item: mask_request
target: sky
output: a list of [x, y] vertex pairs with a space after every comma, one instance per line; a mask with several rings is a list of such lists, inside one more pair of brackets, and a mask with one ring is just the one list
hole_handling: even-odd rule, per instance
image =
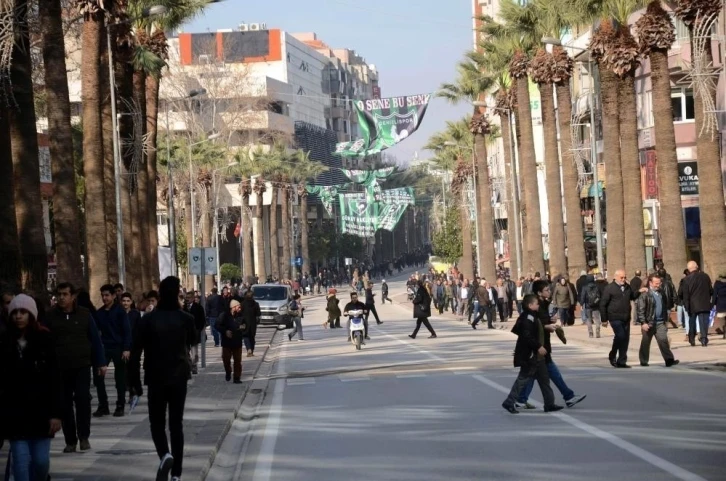
[[[472, 0], [227, 0], [208, 7], [202, 15], [184, 27], [185, 32], [196, 33], [236, 27], [242, 23], [267, 23], [268, 28], [279, 28], [288, 32], [315, 32], [321, 40], [333, 48], [350, 48], [378, 68], [382, 97], [400, 96], [435, 92], [443, 82], [453, 82], [456, 77], [456, 65], [472, 46]], [[417, 151], [420, 158], [430, 157], [431, 153], [422, 149], [432, 134], [445, 128], [446, 121], [456, 120], [464, 116], [471, 109], [463, 104], [456, 106], [449, 105], [444, 99], [432, 98], [422, 125], [415, 134], [387, 152], [396, 157], [399, 162], [407, 163]]]

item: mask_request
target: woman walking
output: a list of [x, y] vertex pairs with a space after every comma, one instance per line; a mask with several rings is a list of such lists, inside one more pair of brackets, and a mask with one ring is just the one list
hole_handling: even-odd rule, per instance
[[38, 309], [36, 303], [30, 296], [19, 294], [8, 304], [9, 324], [0, 339], [0, 432], [0, 439], [9, 439], [12, 456], [14, 481], [46, 481], [49, 475], [51, 438], [61, 429], [62, 408], [62, 389], [60, 376], [55, 359], [55, 351], [50, 331], [38, 324]]
[[430, 338], [436, 338], [437, 336], [428, 319], [431, 315], [431, 296], [429, 291], [430, 287], [424, 284], [424, 280], [418, 280], [418, 288], [413, 302], [414, 306], [413, 317], [417, 319], [415, 331], [408, 337], [415, 339], [418, 332], [422, 324], [428, 329], [431, 334]]

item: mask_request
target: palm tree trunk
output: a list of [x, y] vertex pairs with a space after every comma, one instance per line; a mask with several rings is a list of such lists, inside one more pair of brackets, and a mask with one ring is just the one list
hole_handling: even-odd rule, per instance
[[289, 213], [289, 205], [290, 201], [288, 188], [285, 186], [282, 191], [281, 213], [282, 223], [282, 234], [283, 256], [281, 265], [282, 267], [282, 274], [287, 280], [292, 278], [291, 274], [290, 235], [289, 228], [291, 224]]
[[[184, 222], [186, 242], [187, 251], [193, 247], [193, 231], [192, 227], [195, 220], [192, 214], [192, 199], [190, 189], [183, 189], [184, 207], [185, 207], [184, 214]], [[191, 276], [189, 273], [189, 283], [188, 288], [192, 287]], [[187, 272], [189, 272], [190, 263], [188, 262]]]
[[308, 211], [307, 192], [305, 191], [303, 185], [303, 192], [300, 196], [300, 214], [299, 219], [300, 225], [301, 245], [303, 264], [303, 273], [307, 268], [309, 273], [309, 258], [308, 227]]
[[625, 244], [625, 269], [630, 276], [636, 271], [646, 272], [645, 243], [643, 217], [641, 171], [639, 157], [637, 126], [637, 107], [633, 71], [618, 81], [618, 96], [621, 146], [621, 168], [623, 188], [624, 212], [624, 219], [628, 219], [624, 226]]
[[0, 231], [0, 257], [4, 261], [0, 263], [0, 283], [6, 285], [11, 289], [16, 290], [20, 288], [21, 282], [20, 249], [18, 239], [17, 222], [14, 195], [14, 182], [9, 117], [7, 111], [0, 114], [0, 223], [3, 227]]
[[259, 282], [265, 283], [267, 278], [267, 274], [265, 262], [265, 241], [263, 217], [263, 194], [257, 194], [257, 203], [255, 209], [254, 221], [255, 229], [257, 234], [255, 240], [255, 273], [259, 278]]
[[156, 186], [156, 180], [158, 176], [157, 153], [159, 94], [160, 79], [152, 74], [145, 77], [146, 88], [145, 99], [145, 109], [147, 144], [146, 167], [148, 179], [147, 192], [148, 236], [149, 272], [150, 277], [148, 281], [157, 286], [160, 279], [158, 248], [159, 243], [158, 236], [158, 230], [156, 226], [157, 200], [158, 193]]
[[512, 163], [514, 160], [511, 155], [513, 151], [511, 144], [511, 126], [508, 117], [500, 116], [501, 134], [503, 142], [505, 165], [506, 191], [508, 195], [506, 200], [507, 210], [507, 229], [509, 244], [510, 272], [513, 279], [518, 278], [519, 268], [517, 261], [515, 241], [516, 241], [515, 230], [515, 216], [520, 214], [514, 210], [514, 193], [512, 187]]
[[549, 272], [552, 278], [567, 271], [567, 259], [565, 253], [564, 218], [562, 199], [562, 187], [560, 173], [560, 169], [553, 88], [552, 84], [542, 82], [539, 86], [541, 102], [542, 120], [544, 135], [544, 155], [545, 159], [547, 203], [549, 214]]
[[270, 243], [271, 273], [274, 278], [280, 279], [280, 269], [279, 246], [278, 224], [277, 217], [277, 198], [278, 188], [274, 183], [271, 192], [270, 217]]
[[659, 224], [664, 263], [669, 269], [677, 271], [687, 264], [686, 238], [678, 177], [678, 165], [671, 99], [671, 87], [668, 63], [668, 52], [664, 50], [652, 50], [649, 57], [651, 72], [650, 78], [652, 86], [653, 110], [656, 143], [658, 192], [660, 207]]
[[252, 220], [249, 214], [249, 197], [243, 197], [243, 211], [242, 216], [244, 220], [241, 232], [243, 247], [243, 254], [244, 258], [243, 269], [244, 277], [246, 282], [252, 282], [251, 280], [254, 276], [255, 271], [254, 266], [253, 250], [251, 240], [252, 224]]
[[45, 299], [47, 279], [47, 250], [45, 239], [39, 172], [39, 159], [32, 79], [32, 66], [27, 18], [30, 6], [26, 0], [16, 0], [15, 9], [15, 41], [12, 52], [10, 75], [16, 106], [9, 108], [10, 133], [14, 179], [14, 192], [18, 237], [20, 246], [21, 278], [23, 290]]
[[82, 37], [82, 85], [83, 149], [83, 166], [85, 182], [85, 210], [87, 265], [89, 285], [89, 292], [93, 296], [97, 296], [102, 285], [109, 281], [108, 260], [106, 250], [106, 240], [104, 167], [103, 134], [101, 116], [101, 49], [104, 31], [102, 14], [97, 14], [84, 21]]
[[[156, 208], [153, 209], [154, 217], [153, 224], [149, 224], [148, 207], [148, 191], [151, 187], [147, 167], [148, 160], [146, 154], [141, 155], [140, 164], [136, 166], [138, 190], [133, 200], [137, 214], [134, 221], [138, 226], [138, 230], [141, 241], [138, 254], [142, 263], [140, 282], [142, 286], [157, 285], [152, 282], [151, 275], [152, 269], [150, 250], [156, 249], [159, 245], [148, 245], [149, 230], [156, 230]], [[141, 131], [134, 133], [142, 138], [133, 139], [137, 142], [142, 141], [146, 132], [146, 107], [147, 103], [146, 96], [146, 74], [136, 68], [133, 72], [133, 103], [136, 110], [134, 114], [141, 127]], [[146, 144], [151, 145], [154, 149], [156, 144]]]
[[527, 258], [529, 264], [525, 266], [531, 271], [538, 271], [544, 274], [544, 256], [543, 252], [541, 216], [539, 208], [540, 199], [538, 191], [537, 166], [531, 117], [530, 101], [528, 81], [526, 77], [516, 79], [518, 114], [518, 125], [521, 135], [519, 148], [520, 152], [520, 163], [522, 174], [523, 191], [526, 201], [522, 211], [522, 218], [526, 219], [527, 231], [526, 249], [528, 253]]
[[[100, 72], [101, 102], [102, 138], [104, 165], [104, 180], [106, 236], [106, 252], [109, 276], [109, 282], [118, 282], [119, 278], [118, 252], [117, 245], [117, 231], [114, 165], [113, 137], [114, 133], [113, 128], [111, 98], [108, 67], [109, 55], [106, 42], [102, 40], [101, 47], [101, 68]], [[106, 39], [106, 28], [103, 27], [102, 39]]]
[[578, 184], [578, 176], [572, 149], [574, 148], [571, 129], [572, 107], [571, 92], [569, 82], [555, 84], [556, 89], [559, 117], [562, 166], [562, 175], [565, 209], [567, 216], [566, 230], [567, 262], [570, 279], [575, 279], [582, 270], [587, 271], [587, 265], [584, 244], [584, 231], [582, 222]]
[[[701, 244], [703, 255], [703, 263], [702, 270], [710, 275], [713, 280], [726, 271], [726, 220], [726, 209], [724, 203], [724, 197], [721, 164], [718, 137], [704, 133], [697, 136], [697, 154], [699, 182], [699, 203], [701, 234]], [[707, 117], [711, 113], [705, 113], [704, 101], [697, 93], [694, 98], [696, 134], [700, 134]], [[713, 61], [711, 46], [711, 41], [705, 41], [706, 65], [711, 65]], [[716, 91], [712, 89], [710, 94], [716, 106]], [[691, 39], [693, 34], [691, 29]]]
[[[607, 241], [607, 256], [606, 265], [609, 272], [625, 268], [624, 200], [623, 195], [623, 184], [621, 176], [621, 161], [619, 111], [618, 100], [618, 83], [616, 75], [605, 68], [600, 68], [601, 82], [601, 94], [603, 109], [602, 124], [604, 149], [603, 153], [606, 175], [606, 219]], [[603, 266], [598, 267], [603, 271]]]
[[520, 231], [520, 243], [522, 247], [521, 271], [524, 276], [534, 274], [534, 272], [530, 267], [529, 252], [527, 248], [528, 231], [527, 222], [527, 218], [524, 214], [527, 210], [527, 200], [523, 194], [521, 178], [522, 178], [522, 167], [521, 132], [518, 109], [513, 111], [515, 127], [515, 137], [517, 157], [511, 160], [518, 165], [518, 179], [515, 179], [520, 196], [519, 201]]
[[496, 279], [496, 257], [494, 247], [494, 238], [493, 223], [494, 215], [491, 201], [492, 197], [487, 157], [486, 136], [481, 134], [474, 134], [474, 149], [476, 160], [476, 182], [478, 193], [479, 212], [477, 216], [479, 228], [479, 235], [477, 241], [479, 247], [478, 266], [479, 275], [487, 279]]
[[460, 223], [462, 238], [462, 258], [458, 264], [459, 270], [465, 277], [463, 278], [474, 279], [473, 254], [472, 238], [470, 214], [470, 209], [466, 197], [465, 190], [462, 188], [461, 199], [459, 203], [460, 215]]
[[125, 252], [129, 260], [127, 269], [126, 290], [132, 293], [139, 293], [143, 291], [144, 287], [142, 283], [141, 269], [139, 265], [141, 263], [141, 259], [139, 255], [139, 239], [138, 234], [139, 230], [137, 209], [136, 208], [136, 196], [134, 192], [133, 181], [131, 176], [131, 172], [124, 168], [124, 174], [122, 177], [122, 208], [124, 228], [124, 236]]
[[47, 97], [47, 112], [49, 132], [49, 144], [54, 188], [53, 201], [53, 214], [57, 271], [57, 279], [70, 282], [75, 286], [86, 288], [81, 259], [80, 222], [80, 212], [76, 198], [76, 186], [73, 144], [70, 115], [70, 104], [66, 66], [61, 4], [59, 0], [40, 0], [39, 6], [40, 22], [42, 31], [45, 84], [45, 90]]

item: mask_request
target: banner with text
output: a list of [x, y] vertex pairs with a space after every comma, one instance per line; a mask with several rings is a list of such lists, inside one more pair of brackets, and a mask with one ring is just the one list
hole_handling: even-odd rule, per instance
[[335, 154], [350, 157], [374, 155], [395, 145], [407, 138], [417, 130], [426, 112], [431, 97], [429, 93], [418, 95], [362, 100], [354, 102], [357, 113], [361, 134], [361, 138], [354, 141], [337, 144]]

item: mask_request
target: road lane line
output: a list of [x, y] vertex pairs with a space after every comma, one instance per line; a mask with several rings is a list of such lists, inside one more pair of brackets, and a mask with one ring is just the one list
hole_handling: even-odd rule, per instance
[[284, 377], [285, 373], [285, 363], [288, 343], [283, 342], [281, 345], [281, 352], [277, 372], [284, 378], [275, 380], [275, 384], [274, 388], [269, 412], [260, 449], [252, 478], [253, 481], [268, 481], [271, 479], [275, 447], [280, 428], [283, 403], [283, 395], [287, 381]]
[[294, 385], [309, 385], [316, 384], [316, 379], [313, 377], [314, 378], [287, 379], [287, 385], [293, 386]]
[[[603, 440], [661, 470], [682, 481], [707, 481], [706, 479], [674, 464], [669, 461], [654, 454], [611, 433], [591, 425], [562, 412], [549, 413], [580, 430]], [[408, 341], [397, 338], [384, 332], [379, 328], [375, 328], [385, 336], [396, 340], [400, 343], [409, 347], [427, 356], [436, 361], [446, 362], [444, 359], [423, 349]], [[479, 374], [475, 374], [472, 378], [504, 394], [509, 394], [510, 389]], [[541, 403], [534, 401], [529, 401], [541, 408]]]

